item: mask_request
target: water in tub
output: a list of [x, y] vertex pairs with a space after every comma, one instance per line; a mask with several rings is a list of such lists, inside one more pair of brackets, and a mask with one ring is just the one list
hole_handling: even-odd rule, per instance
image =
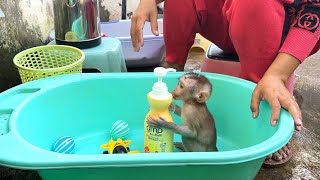
[[[75, 137], [76, 145], [74, 152], [74, 154], [102, 154], [105, 149], [100, 148], [100, 144], [105, 144], [109, 142], [111, 136], [109, 132], [98, 132], [100, 133], [92, 134], [91, 134], [87, 136], [78, 137], [80, 138]], [[137, 150], [141, 153], [145, 152], [144, 151], [143, 146], [144, 148], [144, 132], [143, 128], [137, 128], [135, 129], [130, 129], [129, 135], [128, 135], [126, 139], [132, 140], [132, 142], [129, 146], [130, 150]], [[237, 145], [232, 142], [231, 142], [224, 138], [220, 138], [218, 134], [217, 141], [217, 146], [220, 152], [221, 151], [226, 151], [240, 149]], [[179, 124], [181, 123], [181, 119], [178, 115], [172, 114], [173, 120]], [[181, 142], [181, 136], [178, 134], [174, 134], [174, 141], [177, 142]], [[174, 152], [180, 152], [180, 150], [176, 148], [174, 148]]]
[[[102, 154], [105, 149], [100, 148], [100, 145], [108, 143], [111, 137], [110, 131], [107, 130], [102, 132], [98, 132], [94, 134], [83, 135], [80, 137], [74, 137], [76, 145], [74, 151], [75, 154]], [[136, 119], [137, 122], [142, 122], [142, 124], [137, 126], [129, 126], [130, 130], [128, 136], [123, 140], [130, 140], [133, 142], [129, 146], [130, 150], [137, 150], [141, 153], [145, 152], [144, 151], [144, 135], [143, 120]], [[236, 145], [224, 137], [222, 139], [219, 135], [219, 129], [217, 129], [217, 146], [220, 151], [224, 151], [240, 149]], [[155, 76], [160, 77], [165, 76], [166, 73], [162, 72], [164, 68], [155, 68]], [[174, 114], [170, 114], [173, 118], [175, 123], [180, 124], [182, 123], [181, 118]], [[181, 135], [177, 134], [174, 134], [174, 142], [181, 142]], [[176, 104], [181, 105], [181, 101], [174, 100]], [[145, 104], [145, 107], [142, 107], [142, 109], [147, 108], [149, 111], [148, 104]], [[174, 147], [174, 152], [178, 152], [181, 151]], [[162, 80], [158, 80], [158, 82], [162, 82]], [[166, 70], [166, 72], [170, 70]], [[117, 119], [113, 120], [116, 121]]]

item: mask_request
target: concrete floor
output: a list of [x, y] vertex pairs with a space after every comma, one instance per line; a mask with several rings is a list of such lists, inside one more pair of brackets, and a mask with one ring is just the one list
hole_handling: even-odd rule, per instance
[[[274, 179], [276, 180], [280, 179], [289, 180], [313, 180], [320, 179], [320, 103], [320, 80], [318, 79], [320, 72], [320, 52], [306, 60], [296, 71], [295, 89], [302, 95], [303, 99], [302, 111], [303, 117], [304, 127], [302, 131], [294, 134], [291, 145], [293, 152], [293, 157], [285, 166], [277, 168], [261, 168], [261, 169], [255, 179], [258, 180], [270, 180]], [[34, 171], [23, 171], [0, 167], [0, 179], [34, 180], [41, 179]], [[201, 61], [204, 53], [195, 53], [189, 55], [185, 71], [199, 71], [201, 68]], [[153, 67], [149, 68], [135, 69], [129, 69], [127, 70], [133, 72], [136, 71], [152, 71]]]

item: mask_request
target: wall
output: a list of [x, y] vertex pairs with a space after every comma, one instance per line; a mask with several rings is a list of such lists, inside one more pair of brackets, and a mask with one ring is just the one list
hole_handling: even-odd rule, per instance
[[[3, 12], [0, 11], [0, 92], [21, 83], [17, 71], [12, 62], [14, 56], [21, 51], [31, 47], [47, 44], [49, 34], [54, 28], [52, 0], [0, 0], [0, 8]], [[101, 21], [107, 21], [120, 20], [124, 16], [126, 19], [130, 18], [139, 2], [139, 0], [100, 0], [100, 15]], [[123, 8], [127, 11], [122, 12]], [[124, 3], [125, 7], [122, 6]]]
[[14, 55], [24, 49], [35, 46], [43, 44], [46, 42], [48, 33], [53, 27], [52, 13], [51, 6], [51, 1], [46, 1], [34, 0], [24, 1], [0, 0], [0, 7], [3, 11], [4, 17], [0, 17], [0, 92], [19, 83], [20, 83], [19, 77], [17, 72], [12, 62]]

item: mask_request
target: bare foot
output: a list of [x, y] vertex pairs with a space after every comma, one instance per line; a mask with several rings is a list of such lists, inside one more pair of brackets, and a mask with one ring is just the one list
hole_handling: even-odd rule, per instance
[[278, 167], [283, 165], [290, 160], [292, 154], [291, 150], [290, 143], [286, 144], [286, 145], [276, 152], [267, 156], [264, 162], [263, 166], [266, 167]]

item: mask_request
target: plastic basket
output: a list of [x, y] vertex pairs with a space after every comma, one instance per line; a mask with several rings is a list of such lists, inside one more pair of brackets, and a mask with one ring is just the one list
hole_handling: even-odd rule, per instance
[[59, 45], [48, 45], [44, 46], [40, 46], [28, 49], [21, 52], [16, 55], [13, 60], [14, 64], [17, 68], [19, 72], [22, 83], [28, 82], [34, 80], [47, 77], [65, 74], [78, 73], [82, 73], [82, 64], [85, 58], [84, 52], [77, 48], [69, 46]]

